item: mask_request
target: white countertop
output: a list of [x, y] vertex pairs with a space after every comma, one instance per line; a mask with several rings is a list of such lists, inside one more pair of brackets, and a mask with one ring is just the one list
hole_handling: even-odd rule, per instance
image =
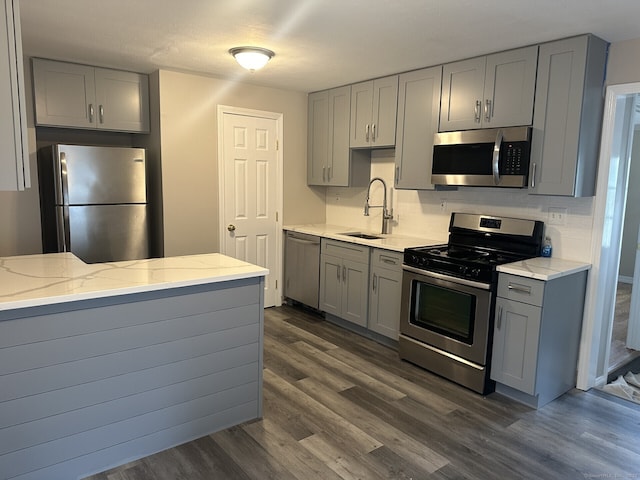
[[592, 264], [555, 258], [536, 257], [531, 259], [516, 262], [497, 266], [497, 272], [512, 274], [523, 277], [547, 281], [580, 272], [591, 268]]
[[0, 257], [0, 311], [106, 297], [227, 281], [268, 275], [267, 269], [250, 264], [219, 254], [208, 254], [94, 264], [86, 264], [69, 252], [48, 254], [7, 257]]
[[[284, 226], [283, 229], [347, 242], [394, 251], [403, 252], [405, 248], [443, 244], [447, 241], [440, 241], [429, 239], [392, 234], [382, 234], [356, 229], [349, 227], [325, 224], [303, 224], [301, 225], [292, 225]], [[343, 233], [356, 232], [365, 233], [382, 237], [378, 239], [366, 239], [348, 236]]]

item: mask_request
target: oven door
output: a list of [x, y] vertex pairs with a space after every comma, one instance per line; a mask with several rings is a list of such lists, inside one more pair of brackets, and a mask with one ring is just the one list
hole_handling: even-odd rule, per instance
[[492, 318], [492, 290], [490, 285], [426, 271], [404, 265], [403, 269], [400, 333], [413, 339], [481, 366], [486, 365], [489, 345], [489, 334]]

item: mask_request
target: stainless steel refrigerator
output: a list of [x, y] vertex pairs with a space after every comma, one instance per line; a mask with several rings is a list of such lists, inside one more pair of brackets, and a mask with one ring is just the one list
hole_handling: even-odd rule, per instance
[[38, 150], [38, 174], [39, 178], [43, 247], [44, 252], [71, 252], [87, 263], [105, 262], [149, 258], [149, 230], [146, 181], [145, 150], [136, 148], [86, 146], [56, 144]]

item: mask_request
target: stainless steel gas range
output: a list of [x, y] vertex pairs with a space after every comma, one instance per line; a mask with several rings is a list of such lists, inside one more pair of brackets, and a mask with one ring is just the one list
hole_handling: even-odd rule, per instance
[[540, 255], [545, 224], [539, 221], [463, 213], [452, 213], [449, 228], [449, 240], [447, 244], [429, 247], [408, 248], [404, 251], [399, 347], [400, 357], [482, 394], [492, 393], [496, 384], [489, 379], [497, 279], [496, 266]]

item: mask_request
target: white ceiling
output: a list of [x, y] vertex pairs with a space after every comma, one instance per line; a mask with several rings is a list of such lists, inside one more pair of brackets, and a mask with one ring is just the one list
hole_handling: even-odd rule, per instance
[[[640, 37], [640, 0], [181, 0], [20, 0], [23, 46], [25, 55], [43, 57], [148, 73], [160, 68], [207, 74], [269, 86], [308, 92], [483, 54], [589, 32], [613, 42]], [[252, 74], [243, 72], [228, 53], [229, 48], [243, 45], [261, 46], [275, 51], [276, 55], [264, 69]]]

